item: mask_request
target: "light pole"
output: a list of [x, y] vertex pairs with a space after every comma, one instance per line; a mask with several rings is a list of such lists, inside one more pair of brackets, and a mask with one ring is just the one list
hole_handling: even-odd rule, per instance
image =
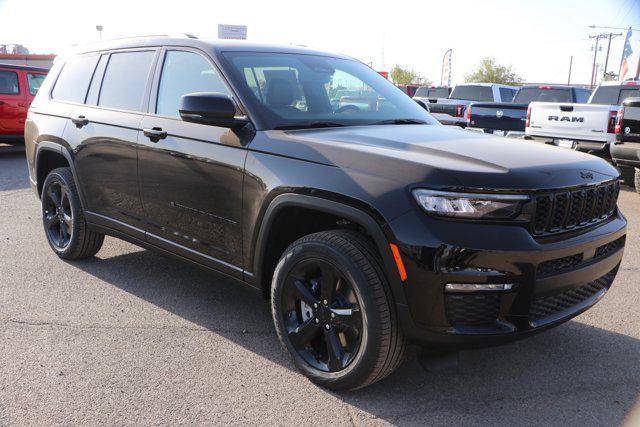
[[96, 29], [99, 33], [99, 38], [101, 41], [102, 37], [103, 25], [96, 25]]

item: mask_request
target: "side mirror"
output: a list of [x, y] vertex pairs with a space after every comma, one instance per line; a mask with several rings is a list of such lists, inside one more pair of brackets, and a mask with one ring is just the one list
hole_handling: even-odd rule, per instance
[[429, 108], [428, 107], [423, 101], [416, 99], [413, 100], [424, 109], [429, 112]]
[[226, 95], [220, 93], [210, 92], [201, 92], [186, 94], [181, 97], [179, 109], [180, 116], [183, 121], [210, 125], [231, 128], [241, 127], [250, 121], [245, 117], [235, 117], [236, 110], [234, 102]]

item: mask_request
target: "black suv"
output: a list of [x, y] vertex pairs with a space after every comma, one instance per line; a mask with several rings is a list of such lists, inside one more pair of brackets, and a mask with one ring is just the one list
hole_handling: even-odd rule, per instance
[[611, 146], [611, 156], [614, 162], [619, 168], [626, 184], [632, 187], [640, 194], [640, 98], [627, 98], [618, 111], [616, 119], [615, 132], [617, 136], [616, 140]]
[[[369, 67], [351, 58], [302, 48], [160, 37], [114, 41], [93, 45], [55, 63], [31, 107], [25, 132], [31, 185], [42, 201], [43, 227], [51, 247], [64, 260], [82, 259], [96, 254], [108, 234], [218, 272], [258, 290], [270, 299], [277, 336], [297, 367], [313, 381], [334, 389], [356, 389], [386, 377], [401, 363], [408, 341], [439, 350], [502, 343], [553, 327], [591, 307], [610, 288], [622, 258], [627, 222], [616, 206], [620, 175], [614, 167], [595, 156], [538, 144], [464, 132], [439, 125], [424, 109]], [[338, 98], [338, 91], [355, 91], [358, 97]]]

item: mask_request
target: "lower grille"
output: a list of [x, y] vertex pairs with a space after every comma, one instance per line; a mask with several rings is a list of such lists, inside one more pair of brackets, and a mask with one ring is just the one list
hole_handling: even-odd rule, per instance
[[605, 257], [616, 251], [621, 248], [625, 245], [625, 240], [626, 236], [623, 236], [613, 241], [597, 248], [595, 254], [595, 258], [600, 258]]
[[500, 308], [500, 293], [488, 292], [487, 293], [470, 295], [460, 294], [455, 294], [445, 295], [445, 308], [448, 321], [453, 325], [488, 325], [493, 324], [498, 317]]
[[582, 263], [583, 259], [583, 254], [577, 254], [575, 255], [569, 256], [552, 260], [546, 261], [539, 264], [537, 269], [536, 274], [538, 278], [546, 277], [551, 275], [569, 270], [574, 267]]
[[609, 288], [615, 276], [616, 270], [614, 270], [601, 278], [580, 287], [576, 288], [551, 296], [536, 298], [532, 301], [529, 313], [529, 319], [533, 321], [537, 321], [554, 315], [563, 311], [571, 308], [594, 296], [601, 290]]

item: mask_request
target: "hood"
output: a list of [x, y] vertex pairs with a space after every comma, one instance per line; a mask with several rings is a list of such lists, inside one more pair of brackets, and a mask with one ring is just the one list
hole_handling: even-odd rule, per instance
[[384, 125], [285, 131], [265, 131], [267, 138], [257, 138], [256, 145], [252, 142], [251, 148], [347, 169], [356, 172], [379, 177], [385, 177], [406, 185], [418, 185], [434, 188], [448, 188], [508, 190], [534, 190], [555, 189], [605, 181], [619, 176], [617, 170], [605, 161], [594, 156], [537, 142], [476, 133], [453, 127], [430, 125]]

